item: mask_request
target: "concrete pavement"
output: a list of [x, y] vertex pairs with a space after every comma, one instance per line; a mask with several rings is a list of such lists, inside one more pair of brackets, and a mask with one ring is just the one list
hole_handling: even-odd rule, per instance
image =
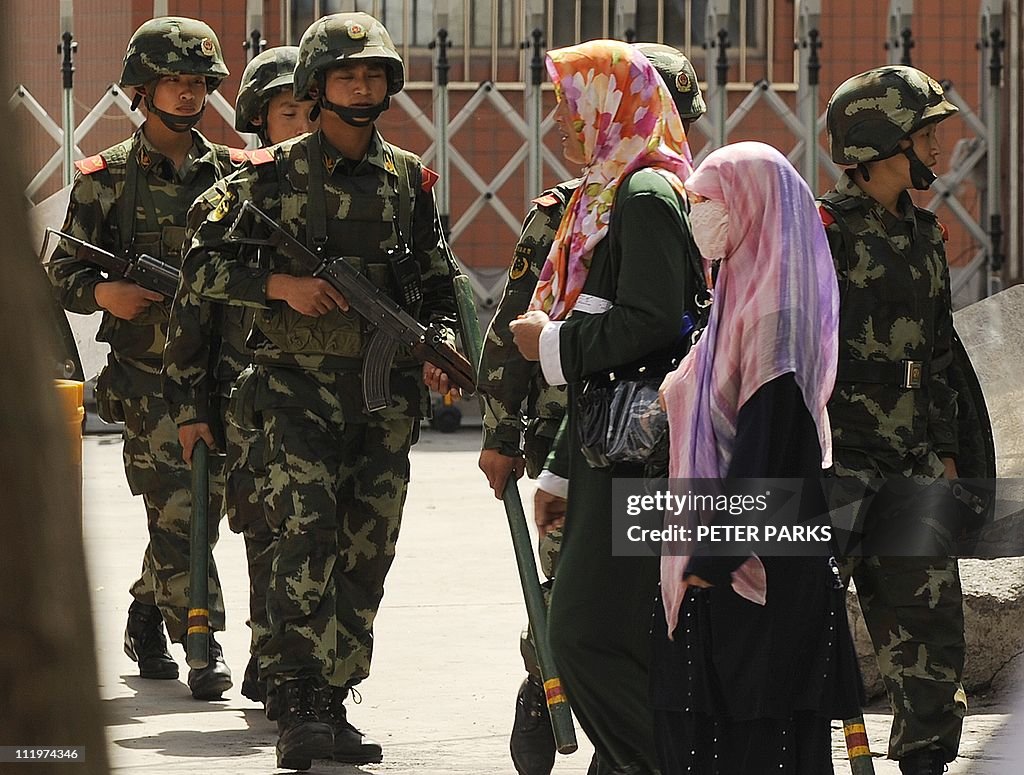
[[[411, 486], [397, 556], [377, 623], [373, 675], [359, 687], [363, 703], [349, 707], [350, 720], [384, 744], [385, 760], [379, 765], [357, 767], [315, 762], [312, 773], [423, 773], [427, 775], [515, 775], [507, 750], [515, 695], [523, 674], [517, 639], [526, 619], [503, 511], [476, 467], [478, 429], [465, 429], [449, 436], [426, 430], [413, 453]], [[242, 539], [225, 528], [216, 552], [228, 611], [228, 631], [220, 636], [236, 685], [220, 702], [194, 702], [183, 681], [187, 671], [182, 650], [175, 647], [182, 678], [178, 681], [149, 681], [138, 678], [136, 666], [122, 653], [121, 642], [130, 597], [127, 590], [138, 572], [146, 537], [143, 505], [130, 494], [125, 483], [118, 436], [88, 436], [84, 443], [85, 540], [98, 652], [97, 656], [112, 770], [120, 775], [195, 773], [222, 775], [281, 772], [275, 765], [276, 726], [265, 719], [261, 708], [237, 692], [248, 656], [247, 583]], [[1001, 775], [1024, 771], [1005, 759], [1015, 723], [1007, 725], [1009, 702], [972, 698], [972, 713], [966, 725], [961, 758], [949, 770], [956, 775]], [[581, 732], [579, 753], [557, 757], [555, 774], [585, 773], [593, 750]], [[890, 718], [881, 708], [866, 715], [872, 751], [884, 751]], [[834, 731], [836, 773], [849, 772], [840, 732]], [[895, 762], [876, 760], [877, 775], [897, 775]], [[533, 486], [523, 484], [524, 501], [529, 503]]]

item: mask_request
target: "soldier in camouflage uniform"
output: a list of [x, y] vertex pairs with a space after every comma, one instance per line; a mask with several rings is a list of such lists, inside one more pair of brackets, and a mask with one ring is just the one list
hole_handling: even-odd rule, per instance
[[[508, 324], [526, 311], [567, 203], [579, 184], [579, 178], [560, 183], [534, 199], [512, 257], [505, 290], [487, 332], [479, 370], [480, 385], [488, 397], [483, 410], [483, 440], [479, 464], [496, 496], [500, 500], [508, 475], [540, 477], [565, 414], [565, 386], [547, 386], [538, 363], [525, 360], [512, 340]], [[521, 649], [528, 674], [518, 692], [510, 748], [513, 761], [519, 775], [549, 774], [554, 764], [555, 745], [537, 658], [528, 627], [521, 636]], [[658, 70], [672, 95], [686, 129], [706, 111], [695, 71], [686, 57], [675, 48], [662, 44], [640, 43], [636, 45]], [[548, 581], [544, 590], [550, 589], [561, 544], [562, 530], [558, 526], [540, 538], [538, 549], [541, 569]], [[555, 461], [544, 476], [549, 486], [564, 494], [565, 486], [558, 481], [568, 474]], [[590, 769], [592, 773], [603, 772], [596, 753]]]
[[[57, 247], [50, 265], [51, 278], [66, 310], [81, 314], [104, 312], [97, 339], [111, 345], [108, 363], [99, 376], [95, 390], [99, 413], [106, 422], [123, 422], [125, 470], [132, 494], [144, 496], [150, 537], [143, 561], [141, 577], [133, 584], [124, 651], [139, 663], [142, 678], [174, 679], [179, 668], [167, 650], [162, 621], [172, 641], [184, 643], [187, 622], [189, 567], [190, 475], [160, 385], [161, 355], [166, 336], [170, 300], [132, 283], [103, 275], [97, 268], [76, 259], [69, 245]], [[125, 56], [120, 86], [135, 89], [133, 108], [145, 99], [148, 119], [130, 139], [79, 163], [63, 230], [115, 253], [144, 252], [176, 265], [180, 264], [186, 214], [194, 199], [245, 157], [208, 141], [194, 127], [205, 109], [206, 97], [228, 74], [216, 36], [207, 24], [193, 19], [165, 17], [147, 21], [132, 36]], [[211, 637], [209, 667], [190, 671], [188, 683], [196, 699], [215, 699], [232, 684], [219, 644]], [[213, 630], [223, 630], [225, 621], [217, 570], [210, 556], [210, 623]], [[218, 476], [211, 483], [211, 514], [219, 514], [221, 494]], [[217, 539], [218, 519], [210, 519], [210, 547]]]
[[[848, 167], [835, 189], [821, 198], [822, 214], [836, 266], [840, 293], [839, 363], [836, 389], [828, 407], [834, 434], [835, 473], [867, 484], [887, 479], [939, 484], [958, 475], [957, 391], [951, 381], [954, 339], [949, 276], [944, 245], [945, 229], [931, 212], [914, 206], [907, 189], [926, 190], [936, 178], [931, 169], [937, 162], [936, 124], [957, 112], [935, 80], [910, 66], [882, 67], [850, 78], [837, 89], [828, 105], [827, 118], [832, 160]], [[941, 772], [956, 755], [967, 701], [961, 682], [965, 648], [961, 589], [957, 561], [952, 557], [870, 556], [847, 559], [845, 570], [854, 580], [894, 715], [888, 755], [900, 761], [901, 772], [922, 775]], [[879, 513], [869, 512], [869, 534], [914, 508], [906, 505]], [[928, 515], [918, 510], [915, 517], [923, 522]]]
[[[265, 685], [259, 678], [258, 653], [270, 636], [266, 610], [266, 591], [269, 584], [273, 537], [264, 511], [261, 489], [262, 434], [256, 429], [242, 427], [224, 420], [231, 389], [252, 358], [244, 342], [253, 324], [253, 311], [244, 307], [220, 305], [202, 299], [190, 292], [188, 279], [172, 304], [168, 337], [164, 352], [164, 394], [176, 422], [185, 460], [189, 463], [195, 441], [201, 438], [214, 450], [226, 447], [224, 508], [230, 528], [244, 536], [250, 581], [249, 626], [251, 630], [250, 659], [244, 673], [241, 694], [254, 701], [265, 702]], [[295, 100], [292, 85], [298, 50], [295, 46], [271, 48], [253, 58], [243, 73], [236, 101], [235, 126], [237, 131], [256, 133], [265, 147], [308, 133], [314, 124], [308, 120], [312, 102]], [[187, 242], [226, 191], [225, 179], [199, 197], [189, 214]], [[211, 360], [211, 346], [220, 347]]]
[[[316, 252], [346, 258], [389, 295], [398, 297], [399, 279], [414, 276], [422, 298], [408, 310], [420, 320], [438, 324], [451, 336], [455, 320], [454, 261], [440, 231], [431, 188], [436, 178], [415, 155], [386, 143], [373, 123], [404, 84], [404, 66], [384, 26], [366, 13], [341, 13], [319, 18], [302, 36], [294, 81], [295, 97], [314, 99], [322, 120], [319, 132], [280, 144], [226, 183], [222, 198], [195, 234], [184, 272], [196, 295], [257, 310], [251, 341], [255, 372], [232, 397], [231, 415], [244, 425], [254, 423], [266, 433], [264, 502], [276, 539], [267, 603], [272, 636], [261, 653], [260, 669], [279, 706], [278, 766], [308, 770], [313, 759], [325, 757], [354, 764], [381, 761], [382, 748], [348, 723], [344, 699], [368, 675], [373, 641], [372, 627], [395, 550], [409, 476], [409, 450], [429, 409], [428, 386], [447, 393], [447, 380], [400, 349], [390, 374], [390, 406], [372, 413], [363, 409], [361, 382], [368, 328], [340, 293], [300, 263], [266, 250], [255, 267], [228, 240], [242, 203], [249, 199]], [[248, 238], [264, 238], [262, 229], [244, 219], [233, 232]]]

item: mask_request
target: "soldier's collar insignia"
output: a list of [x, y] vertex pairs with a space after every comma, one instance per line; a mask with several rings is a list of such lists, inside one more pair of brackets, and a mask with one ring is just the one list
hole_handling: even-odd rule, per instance
[[323, 154], [324, 165], [328, 175], [333, 174], [333, 171], [337, 164], [337, 160], [328, 153]]
[[347, 25], [347, 33], [351, 40], [360, 40], [365, 38], [367, 34], [366, 28], [357, 22], [349, 22]]
[[690, 90], [691, 86], [691, 82], [689, 77], [685, 71], [680, 71], [675, 78], [675, 82], [677, 89], [681, 92], [686, 92]]
[[213, 42], [210, 38], [203, 38], [200, 44], [200, 49], [202, 54], [208, 57], [212, 57], [217, 51]]
[[397, 174], [397, 169], [394, 162], [394, 156], [388, 149], [384, 149], [382, 156], [383, 167], [386, 172], [390, 174]]
[[143, 169], [149, 171], [147, 170], [154, 165], [154, 161], [145, 146], [140, 146], [137, 159], [139, 164]]

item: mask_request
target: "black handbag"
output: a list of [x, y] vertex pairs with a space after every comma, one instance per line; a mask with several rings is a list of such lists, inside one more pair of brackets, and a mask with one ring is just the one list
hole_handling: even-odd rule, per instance
[[617, 463], [645, 463], [660, 439], [667, 433], [667, 416], [657, 400], [661, 378], [616, 379], [613, 375], [603, 375], [586, 380], [577, 401], [578, 429], [580, 448], [589, 465], [594, 468], [605, 468]]

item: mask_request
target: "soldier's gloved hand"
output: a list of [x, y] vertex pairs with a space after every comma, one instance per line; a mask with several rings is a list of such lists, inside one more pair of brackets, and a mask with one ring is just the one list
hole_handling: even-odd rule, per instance
[[550, 320], [547, 314], [538, 310], [531, 310], [510, 323], [509, 328], [513, 335], [514, 341], [523, 357], [529, 361], [540, 361], [540, 349], [539, 344], [541, 333]]
[[97, 304], [119, 319], [132, 320], [152, 304], [164, 300], [164, 296], [157, 292], [143, 288], [129, 281], [120, 280], [98, 283], [94, 288], [94, 295]]
[[182, 447], [182, 458], [186, 464], [191, 465], [192, 454], [195, 445], [200, 438], [205, 441], [209, 449], [214, 449], [215, 443], [210, 426], [206, 423], [192, 423], [178, 427], [178, 433], [179, 441]]
[[462, 395], [460, 389], [451, 385], [447, 374], [440, 368], [428, 362], [423, 362], [423, 382], [427, 387], [443, 396], [448, 394], [452, 400], [458, 400]]
[[346, 312], [350, 309], [346, 298], [326, 280], [312, 277], [298, 277], [286, 274], [271, 274], [267, 282], [266, 296], [268, 300], [283, 300], [293, 309], [301, 314], [313, 317], [319, 317], [335, 309]]
[[542, 537], [552, 530], [563, 526], [567, 507], [567, 499], [547, 492], [538, 488], [534, 498], [534, 517], [539, 536]]
[[489, 485], [492, 489], [496, 498], [500, 500], [510, 473], [514, 475], [516, 480], [522, 477], [525, 470], [525, 459], [520, 456], [508, 456], [495, 449], [483, 449], [480, 454], [478, 462], [479, 467], [487, 478]]

